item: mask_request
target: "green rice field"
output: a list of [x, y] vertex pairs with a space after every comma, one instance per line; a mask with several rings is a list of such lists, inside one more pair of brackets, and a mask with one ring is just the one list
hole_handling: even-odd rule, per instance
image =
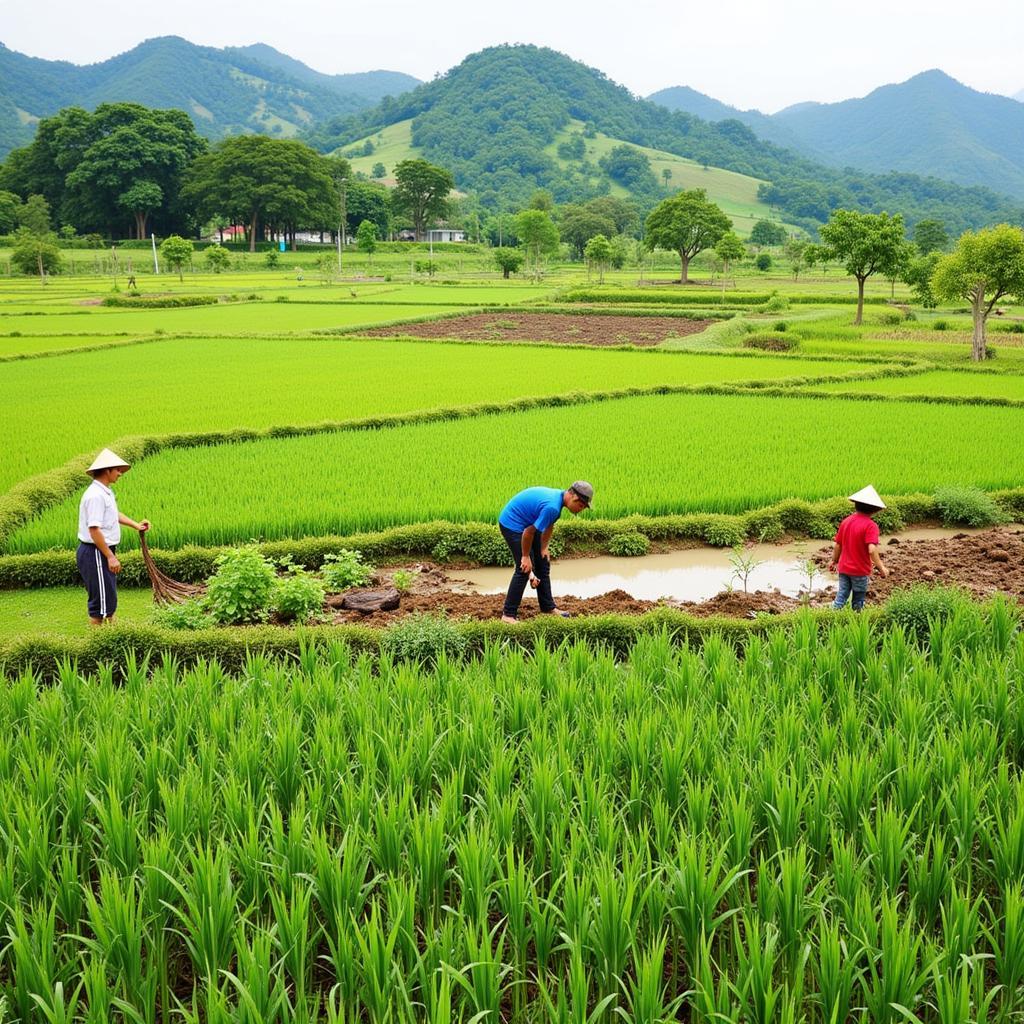
[[712, 633], [700, 649], [675, 645], [667, 631], [643, 638], [622, 658], [579, 641], [529, 655], [492, 645], [469, 661], [442, 655], [434, 667], [361, 655], [334, 641], [282, 662], [253, 651], [237, 674], [213, 662], [138, 661], [86, 675], [68, 661], [47, 686], [30, 671], [2, 679], [0, 717], [4, 746], [0, 818], [7, 860], [0, 876], [0, 913], [8, 938], [0, 954], [6, 1009], [16, 1020], [357, 1021], [420, 1024], [424, 1021], [605, 1022], [948, 1021], [1017, 1020], [1024, 977], [1024, 795], [1022, 791], [1024, 642], [1004, 601], [983, 609], [962, 604], [918, 633], [912, 617], [883, 626], [845, 617], [823, 627], [812, 617], [734, 646]]
[[[122, 508], [154, 521], [153, 543], [162, 547], [353, 532], [435, 519], [492, 522], [520, 480], [560, 486], [582, 477], [599, 482], [594, 506], [603, 517], [697, 511], [738, 512], [789, 497], [822, 498], [856, 490], [859, 481], [871, 479], [882, 494], [927, 491], [955, 482], [987, 489], [1017, 486], [1024, 473], [1024, 446], [1005, 443], [1019, 428], [1021, 412], [1012, 408], [904, 403], [867, 404], [859, 401], [745, 396], [680, 395], [636, 398], [368, 431], [350, 431], [164, 451], [141, 462], [118, 486]], [[10, 538], [9, 550], [24, 552], [65, 545], [78, 498], [48, 510]], [[867, 426], [873, 436], [898, 439], [898, 444], [853, 446], [822, 441]], [[184, 485], [192, 496], [184, 509], [177, 496]], [[842, 461], [824, 454], [842, 447]]]
[[990, 397], [1024, 401], [1024, 373], [996, 373], [939, 370], [903, 377], [876, 378], [869, 381], [855, 381], [820, 385], [821, 389], [832, 391], [863, 391], [881, 394], [965, 397]]

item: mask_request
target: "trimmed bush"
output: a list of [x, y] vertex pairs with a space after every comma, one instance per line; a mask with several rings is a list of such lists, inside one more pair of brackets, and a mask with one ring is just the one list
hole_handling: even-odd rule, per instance
[[109, 295], [102, 300], [102, 305], [108, 307], [143, 308], [178, 308], [215, 305], [221, 300], [217, 296], [209, 295], [146, 296]]
[[962, 486], [949, 486], [937, 490], [935, 494], [935, 503], [940, 512], [943, 523], [948, 526], [957, 525], [964, 525], [972, 527], [982, 527], [998, 524], [1006, 521], [1005, 514], [996, 499], [978, 488]]
[[636, 557], [646, 555], [650, 549], [650, 539], [645, 535], [638, 532], [622, 532], [612, 536], [608, 543], [608, 551], [611, 555], [621, 557]]

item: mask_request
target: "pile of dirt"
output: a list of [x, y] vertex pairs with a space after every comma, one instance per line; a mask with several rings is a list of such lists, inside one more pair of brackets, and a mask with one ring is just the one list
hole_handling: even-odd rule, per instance
[[522, 341], [535, 341], [602, 346], [632, 345], [646, 347], [656, 346], [670, 336], [680, 337], [701, 332], [716, 321], [657, 316], [639, 317], [613, 315], [549, 314], [514, 311], [506, 313], [473, 314], [456, 317], [360, 331], [360, 336], [383, 337], [406, 336], [439, 339]]
[[[752, 618], [759, 614], [780, 614], [794, 610], [801, 606], [801, 602], [795, 598], [787, 596], [777, 591], [758, 591], [750, 593], [732, 590], [722, 592], [703, 602], [682, 602], [677, 607], [697, 617], [726, 616], [736, 618]], [[812, 604], [822, 604], [823, 597], [817, 594]]]
[[[960, 533], [946, 539], [901, 541], [894, 538], [882, 547], [880, 554], [891, 574], [886, 578], [874, 573], [868, 597], [869, 602], [882, 602], [896, 589], [905, 589], [917, 583], [959, 586], [977, 598], [987, 598], [998, 592], [1024, 599], [1024, 531], [1017, 527], [997, 527], [975, 534]], [[821, 549], [814, 557], [817, 564], [826, 568], [831, 556], [831, 545]]]

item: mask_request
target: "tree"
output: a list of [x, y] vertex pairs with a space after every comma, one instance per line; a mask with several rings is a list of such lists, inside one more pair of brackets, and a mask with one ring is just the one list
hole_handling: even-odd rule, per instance
[[558, 229], [547, 213], [541, 210], [529, 209], [520, 213], [515, 220], [515, 233], [526, 253], [529, 264], [538, 269], [542, 257], [557, 251], [560, 239]]
[[0, 234], [8, 234], [14, 231], [19, 222], [19, 210], [21, 206], [21, 200], [14, 192], [0, 190]]
[[1024, 302], [1024, 232], [1018, 227], [1002, 224], [976, 232], [967, 232], [961, 236], [952, 252], [940, 259], [932, 277], [932, 290], [938, 298], [951, 301], [967, 299], [971, 304], [973, 321], [972, 360], [979, 361], [986, 359], [986, 322], [997, 302], [1010, 295]]
[[40, 237], [50, 234], [51, 226], [50, 206], [42, 195], [31, 195], [21, 207], [18, 212], [18, 221], [20, 226], [35, 236]]
[[15, 244], [11, 254], [11, 263], [22, 274], [37, 274], [45, 286], [47, 275], [60, 272], [62, 261], [61, 252], [52, 233], [37, 235], [23, 228], [16, 233]]
[[255, 252], [256, 243], [266, 225], [271, 225], [294, 239], [296, 227], [337, 223], [337, 192], [330, 174], [330, 163], [305, 144], [292, 140], [276, 140], [263, 135], [239, 135], [226, 138], [209, 153], [199, 157], [191, 168], [182, 192], [198, 206], [203, 218], [223, 213], [233, 222], [247, 224], [250, 252]]
[[731, 227], [731, 221], [717, 205], [709, 201], [704, 189], [680, 191], [676, 196], [663, 200], [648, 216], [645, 223], [645, 240], [650, 249], [657, 247], [677, 252], [681, 262], [680, 283], [688, 284], [688, 266], [692, 258], [705, 249], [714, 246]]
[[935, 219], [925, 219], [918, 222], [915, 226], [913, 234], [913, 240], [920, 254], [924, 256], [932, 252], [942, 252], [946, 250], [949, 244], [949, 236], [942, 221]]
[[146, 224], [150, 212], [161, 205], [163, 198], [163, 191], [159, 185], [152, 181], [138, 181], [119, 197], [118, 204], [132, 213], [135, 219], [136, 237], [140, 239], [146, 237]]
[[356, 234], [356, 242], [358, 249], [366, 253], [368, 258], [368, 262], [372, 267], [372, 256], [377, 247], [377, 242], [378, 238], [376, 225], [371, 220], [363, 220], [359, 225]]
[[662, 177], [665, 188], [669, 187], [672, 177], [673, 173], [670, 167], [665, 167], [662, 171]]
[[941, 258], [941, 253], [933, 251], [929, 253], [911, 258], [908, 262], [903, 273], [903, 281], [910, 286], [915, 296], [924, 308], [934, 308], [938, 304], [931, 287], [931, 280], [935, 270]]
[[756, 256], [755, 265], [759, 271], [766, 272], [772, 268], [772, 258], [770, 254], [763, 251]]
[[494, 249], [492, 254], [495, 262], [503, 274], [503, 279], [508, 279], [511, 273], [518, 272], [522, 265], [524, 257], [521, 250], [508, 247], [500, 247]]
[[386, 166], [381, 162], [379, 161], [374, 163], [372, 168], [371, 175], [374, 179], [384, 178], [386, 175]]
[[194, 250], [193, 242], [176, 235], [171, 235], [160, 244], [160, 254], [168, 265], [179, 272], [179, 280], [183, 280], [183, 267], [191, 262]]
[[587, 201], [583, 206], [584, 209], [612, 221], [614, 225], [614, 232], [620, 234], [634, 234], [640, 226], [640, 209], [636, 202], [631, 200], [608, 195], [603, 195]]
[[752, 244], [762, 246], [772, 246], [783, 245], [786, 241], [788, 236], [784, 227], [780, 224], [764, 219], [757, 221], [751, 231], [749, 240]]
[[571, 204], [562, 208], [562, 213], [559, 223], [559, 232], [562, 239], [570, 244], [575, 256], [582, 256], [587, 242], [597, 234], [608, 236], [616, 234], [616, 225], [610, 217], [592, 210], [587, 207]]
[[808, 245], [804, 239], [794, 238], [787, 240], [784, 246], [784, 252], [786, 257], [789, 261], [794, 275], [794, 280], [798, 280], [799, 274], [805, 263], [805, 256]]
[[392, 194], [392, 205], [395, 210], [406, 213], [411, 219], [417, 240], [423, 236], [428, 221], [444, 216], [447, 211], [447, 198], [454, 186], [453, 176], [448, 170], [431, 164], [424, 159], [407, 159], [398, 163], [395, 168], [396, 186]]
[[621, 270], [626, 264], [631, 252], [631, 244], [632, 240], [622, 235], [618, 235], [610, 239], [611, 253], [609, 262], [611, 267], [616, 270]]
[[204, 261], [207, 267], [214, 273], [218, 274], [229, 268], [231, 261], [231, 255], [228, 249], [218, 244], [206, 248], [203, 254]]
[[732, 263], [743, 258], [746, 253], [746, 248], [743, 242], [734, 231], [726, 231], [714, 246], [715, 253], [723, 264], [723, 273], [727, 273]]
[[604, 278], [604, 272], [612, 256], [612, 248], [608, 238], [602, 234], [597, 234], [587, 242], [584, 253], [588, 264], [597, 267], [599, 272], [599, 283], [603, 284]]
[[534, 191], [529, 201], [528, 208], [534, 210], [540, 210], [550, 214], [554, 213], [555, 207], [555, 203], [554, 198], [549, 190], [540, 188]]
[[855, 278], [858, 284], [858, 300], [854, 324], [862, 324], [865, 281], [874, 274], [880, 273], [887, 278], [899, 276], [900, 268], [906, 264], [910, 251], [904, 232], [904, 225], [901, 215], [863, 213], [853, 210], [838, 209], [833, 212], [829, 221], [819, 231], [822, 242], [822, 250], [827, 259], [834, 259], [842, 263], [847, 273]]

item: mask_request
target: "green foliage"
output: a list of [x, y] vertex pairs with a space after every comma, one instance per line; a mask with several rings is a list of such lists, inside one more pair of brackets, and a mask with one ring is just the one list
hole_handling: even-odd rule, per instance
[[767, 253], [761, 253], [756, 256], [755, 263], [756, 269], [762, 272], [766, 272], [771, 269], [773, 261], [771, 255]]
[[291, 622], [306, 622], [322, 611], [325, 595], [325, 583], [299, 566], [289, 564], [285, 566], [285, 573], [275, 579], [270, 595], [270, 609], [281, 620]]
[[415, 580], [416, 574], [414, 571], [399, 569], [392, 572], [392, 584], [396, 590], [403, 594], [410, 591]]
[[964, 525], [972, 527], [983, 527], [1005, 522], [1006, 517], [1003, 511], [991, 495], [975, 487], [950, 485], [935, 491], [935, 502], [941, 513], [943, 523], [948, 526], [957, 525]]
[[374, 566], [364, 563], [361, 551], [344, 548], [328, 554], [324, 557], [320, 575], [330, 592], [338, 592], [357, 587], [363, 587], [370, 583], [374, 574]]
[[454, 180], [450, 171], [422, 159], [406, 159], [396, 165], [394, 173], [396, 184], [392, 194], [392, 205], [395, 212], [405, 214], [411, 222], [418, 240], [424, 235], [428, 222], [444, 216], [448, 209], [448, 195], [454, 187]]
[[443, 658], [459, 658], [467, 651], [468, 639], [458, 628], [457, 624], [444, 615], [437, 616], [426, 613], [415, 613], [404, 618], [384, 632], [380, 642], [382, 653], [396, 661], [408, 661], [431, 666]]
[[46, 236], [51, 232], [52, 223], [50, 205], [43, 195], [34, 194], [29, 196], [25, 202], [17, 211], [17, 217], [19, 226], [31, 234], [38, 237]]
[[772, 221], [761, 219], [756, 222], [751, 231], [749, 240], [753, 245], [770, 246], [779, 246], [784, 245], [788, 237], [786, 229], [782, 224]]
[[274, 249], [269, 249], [264, 255], [264, 265], [269, 269], [276, 269], [280, 263], [280, 255], [278, 251]]
[[938, 219], [927, 218], [916, 222], [913, 233], [913, 241], [919, 252], [923, 257], [935, 252], [941, 253], [949, 246], [949, 235], [943, 223]]
[[599, 268], [599, 283], [603, 283], [605, 269], [612, 259], [612, 248], [610, 240], [601, 234], [597, 234], [586, 243], [584, 251], [585, 258], [590, 266]]
[[746, 254], [746, 248], [743, 242], [735, 232], [730, 230], [724, 233], [714, 246], [714, 250], [717, 256], [723, 263], [726, 270], [732, 264], [742, 259]]
[[920, 642], [927, 642], [935, 622], [945, 623], [973, 607], [970, 596], [960, 589], [941, 586], [927, 586], [919, 584], [907, 589], [895, 591], [887, 601], [884, 614], [885, 621], [899, 626], [910, 636]]
[[731, 221], [716, 204], [708, 201], [706, 192], [703, 188], [680, 192], [675, 196], [662, 201], [648, 216], [645, 222], [645, 240], [649, 248], [660, 248], [676, 252], [681, 262], [681, 283], [688, 281], [688, 266], [691, 259], [706, 248], [713, 247], [731, 227]]
[[599, 160], [599, 165], [611, 179], [626, 188], [635, 195], [656, 195], [659, 190], [659, 184], [652, 171], [649, 158], [642, 152], [633, 146], [620, 144], [613, 147], [610, 152]]
[[498, 247], [493, 250], [492, 255], [495, 263], [502, 272], [503, 278], [508, 279], [511, 273], [518, 272], [523, 263], [524, 255], [522, 251], [514, 248], [506, 247]]
[[557, 252], [560, 238], [558, 229], [547, 212], [541, 210], [529, 209], [521, 212], [515, 219], [514, 231], [526, 253], [528, 263], [536, 267], [542, 258]]
[[232, 258], [231, 253], [225, 247], [218, 245], [214, 245], [205, 249], [203, 253], [203, 259], [207, 268], [215, 273], [220, 273], [230, 267]]
[[11, 255], [12, 268], [25, 275], [59, 274], [63, 267], [63, 258], [59, 248], [52, 236], [37, 236], [25, 231], [16, 235], [16, 243]]
[[194, 247], [192, 242], [177, 235], [171, 235], [160, 244], [160, 254], [166, 263], [179, 272], [179, 279], [183, 279], [183, 267], [191, 263]]
[[615, 534], [609, 539], [607, 548], [610, 555], [624, 557], [635, 557], [645, 555], [650, 551], [650, 539], [640, 532], [630, 531]]
[[216, 624], [213, 617], [206, 609], [203, 599], [190, 599], [179, 603], [157, 607], [153, 613], [153, 622], [157, 625], [165, 628], [177, 630], [192, 630], [207, 629]]
[[374, 179], [384, 178], [387, 174], [387, 170], [385, 166], [382, 162], [379, 161], [374, 163], [371, 174]]
[[216, 295], [197, 295], [169, 295], [155, 296], [133, 295], [110, 295], [103, 298], [102, 305], [107, 307], [156, 309], [165, 308], [184, 308], [217, 305], [220, 300]]
[[743, 339], [743, 347], [778, 352], [791, 351], [799, 348], [799, 339], [788, 334], [776, 332], [761, 332], [750, 335]]
[[364, 220], [360, 222], [356, 235], [356, 242], [358, 248], [370, 257], [377, 248], [378, 236], [377, 227], [371, 220]]
[[254, 546], [250, 545], [225, 551], [216, 558], [216, 570], [209, 581], [203, 606], [217, 623], [227, 624], [260, 622], [266, 619], [276, 580], [273, 564]]
[[937, 306], [938, 302], [932, 291], [931, 280], [941, 256], [940, 252], [933, 250], [927, 253], [910, 259], [905, 267], [902, 280], [911, 287], [916, 300], [925, 308], [933, 308]]

